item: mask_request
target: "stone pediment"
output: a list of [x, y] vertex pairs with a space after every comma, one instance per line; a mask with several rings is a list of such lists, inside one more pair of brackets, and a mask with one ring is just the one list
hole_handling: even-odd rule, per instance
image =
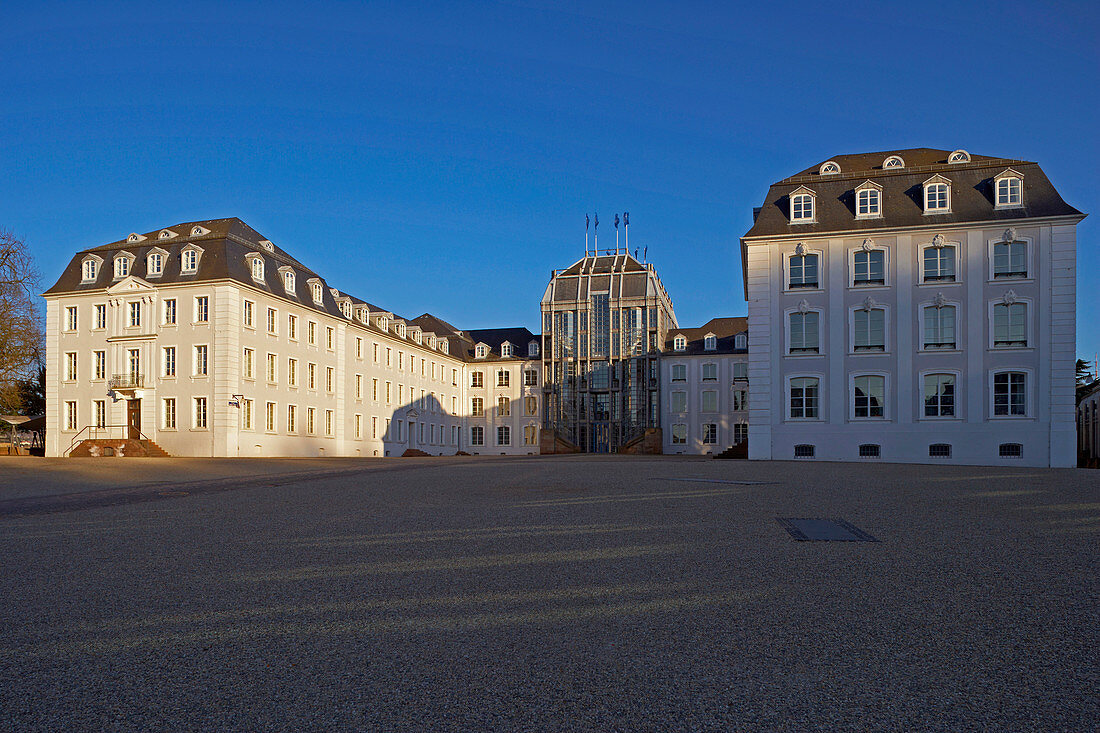
[[145, 292], [152, 293], [156, 291], [155, 287], [145, 280], [136, 276], [130, 275], [111, 285], [106, 291], [110, 295], [131, 295]]

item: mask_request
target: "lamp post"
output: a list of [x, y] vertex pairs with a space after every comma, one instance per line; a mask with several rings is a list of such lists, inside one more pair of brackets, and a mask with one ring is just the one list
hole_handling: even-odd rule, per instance
[[244, 394], [233, 394], [229, 403], [230, 407], [236, 407], [238, 411], [238, 430], [236, 438], [237, 448], [237, 457], [239, 457], [240, 449], [241, 414], [241, 409], [244, 398]]

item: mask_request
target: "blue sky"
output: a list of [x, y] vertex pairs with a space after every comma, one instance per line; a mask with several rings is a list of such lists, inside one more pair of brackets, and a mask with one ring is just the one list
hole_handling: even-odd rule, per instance
[[1038, 161], [1069, 204], [1092, 215], [1079, 230], [1079, 354], [1100, 350], [1100, 320], [1090, 316], [1100, 280], [1097, 120], [1100, 73], [1100, 14], [1096, 3], [1020, 4], [756, 3], [413, 3], [8, 3], [0, 32], [0, 225], [29, 240], [50, 285], [74, 251], [183, 221], [237, 215], [341, 288], [410, 317], [429, 310], [464, 328], [538, 324], [538, 302], [551, 271], [583, 255], [584, 213], [598, 212], [609, 243], [615, 212], [631, 212], [631, 248], [645, 246], [672, 296], [681, 325], [697, 325], [713, 316], [744, 314], [737, 245], [770, 183], [839, 153], [927, 146]]

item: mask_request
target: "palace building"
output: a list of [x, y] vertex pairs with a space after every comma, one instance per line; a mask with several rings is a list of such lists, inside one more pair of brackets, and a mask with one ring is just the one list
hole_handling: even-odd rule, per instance
[[923, 148], [834, 157], [773, 184], [741, 243], [744, 289], [749, 315], [749, 457], [759, 459], [854, 460], [1043, 466], [1074, 466], [1075, 262], [1076, 226], [1085, 216], [1064, 202], [1037, 163]]
[[463, 332], [428, 314], [410, 320], [330, 286], [327, 281], [237, 218], [185, 223], [77, 253], [47, 297], [47, 456], [67, 455], [89, 438], [118, 439], [113, 446], [93, 444], [84, 450], [141, 451], [154, 444], [175, 456], [396, 456], [410, 449], [432, 454], [474, 453], [517, 454], [537, 452], [541, 371], [537, 336], [523, 329]]

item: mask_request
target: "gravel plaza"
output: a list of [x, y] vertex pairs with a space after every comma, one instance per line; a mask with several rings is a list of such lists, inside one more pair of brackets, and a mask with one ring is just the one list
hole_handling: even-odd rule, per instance
[[[925, 730], [1093, 730], [1100, 715], [1100, 471], [737, 461], [581, 455], [543, 458], [443, 458], [390, 460], [12, 459], [0, 462], [0, 730], [430, 730], [434, 731]], [[841, 519], [869, 541], [799, 541], [780, 520]]]

